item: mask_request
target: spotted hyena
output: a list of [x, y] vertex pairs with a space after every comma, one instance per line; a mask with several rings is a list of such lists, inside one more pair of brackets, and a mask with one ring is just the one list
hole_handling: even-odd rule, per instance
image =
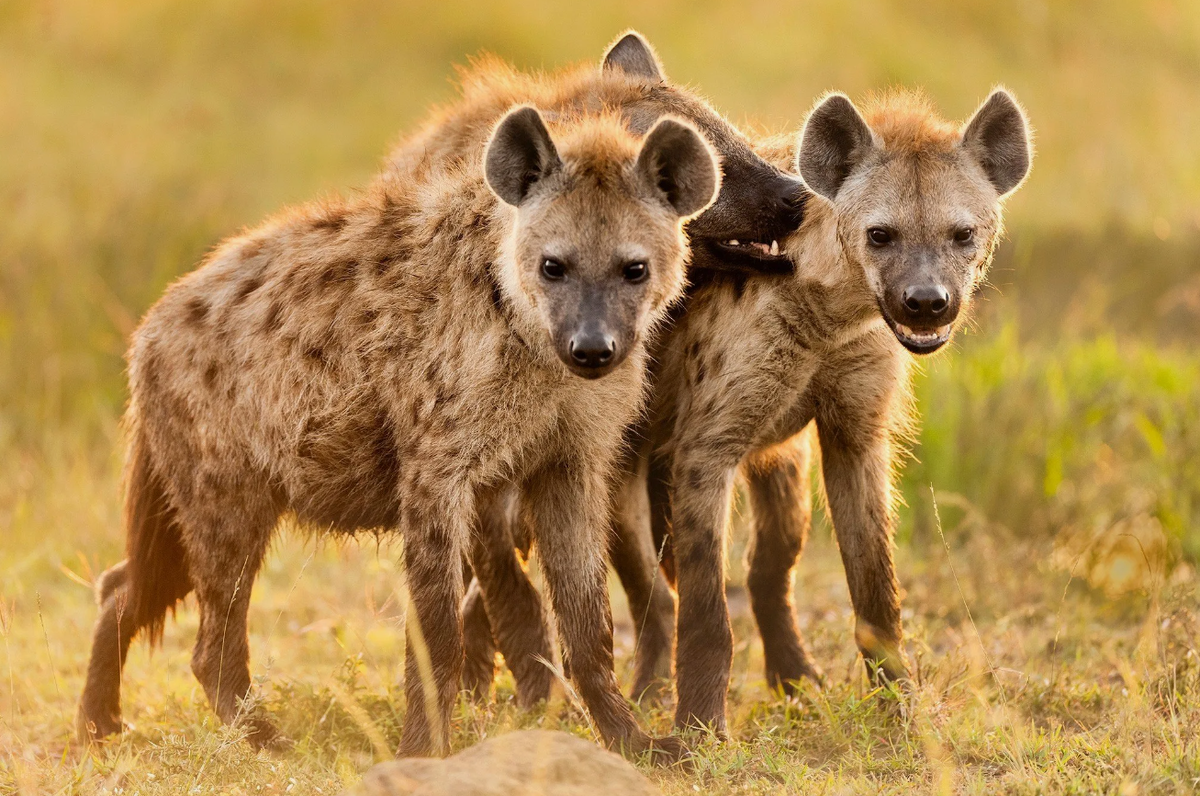
[[128, 559], [104, 574], [99, 587], [101, 609], [79, 715], [84, 735], [97, 737], [120, 729], [120, 667], [135, 634], [161, 635], [167, 610], [194, 591], [201, 616], [192, 669], [222, 721], [247, 723], [252, 741], [268, 744], [276, 735], [265, 715], [243, 715], [250, 684], [246, 624], [251, 588], [280, 517], [290, 512], [308, 526], [337, 533], [393, 528], [401, 533], [412, 609], [407, 625], [406, 712], [401, 754], [444, 754], [462, 666], [462, 566], [477, 511], [497, 491], [515, 483], [528, 510], [575, 683], [605, 742], [630, 750], [681, 751], [675, 739], [653, 740], [640, 730], [614, 679], [604, 560], [609, 484], [624, 430], [642, 404], [648, 338], [684, 285], [687, 248], [683, 225], [713, 201], [721, 181], [715, 154], [692, 124], [661, 117], [640, 137], [617, 114], [558, 112], [548, 124], [537, 109], [503, 99], [479, 103], [477, 124], [456, 142], [465, 154], [459, 167], [421, 173], [390, 169], [359, 197], [297, 207], [223, 244], [200, 268], [173, 284], [137, 327], [129, 353], [131, 447], [126, 522]]

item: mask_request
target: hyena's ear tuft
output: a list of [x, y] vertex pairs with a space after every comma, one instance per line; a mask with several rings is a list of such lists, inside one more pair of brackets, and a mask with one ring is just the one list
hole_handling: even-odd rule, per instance
[[1011, 193], [1022, 183], [1030, 170], [1032, 158], [1032, 136], [1025, 114], [1013, 96], [1004, 89], [996, 89], [980, 107], [964, 127], [961, 146], [980, 164], [988, 178], [1001, 196]]
[[602, 71], [619, 71], [629, 76], [644, 79], [651, 82], [665, 82], [665, 77], [661, 65], [651, 45], [641, 34], [631, 30], [623, 34], [607, 51], [602, 61]]
[[660, 191], [669, 205], [682, 217], [698, 214], [715, 200], [720, 184], [720, 169], [716, 154], [700, 133], [688, 123], [670, 118], [663, 118], [645, 136], [635, 167], [649, 185]]
[[848, 97], [840, 93], [832, 93], [821, 100], [808, 116], [797, 148], [796, 169], [810, 189], [833, 202], [846, 178], [874, 146], [874, 137], [869, 127]]
[[520, 206], [528, 197], [530, 192], [537, 183], [561, 167], [561, 160], [540, 113], [534, 107], [522, 106], [511, 111], [497, 124], [486, 147], [484, 158], [484, 172], [489, 187], [503, 201], [512, 206]]

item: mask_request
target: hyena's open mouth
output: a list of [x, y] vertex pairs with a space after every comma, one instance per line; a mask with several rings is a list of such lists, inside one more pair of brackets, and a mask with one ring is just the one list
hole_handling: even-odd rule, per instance
[[950, 338], [953, 332], [953, 319], [948, 323], [930, 328], [915, 328], [895, 321], [880, 303], [880, 311], [885, 321], [901, 345], [912, 353], [919, 355], [930, 354], [940, 349]]
[[746, 238], [731, 238], [723, 240], [707, 239], [699, 240], [693, 239], [693, 246], [700, 243], [707, 248], [710, 256], [727, 267], [756, 272], [790, 274], [795, 267], [789, 257], [782, 253], [778, 239], [763, 241]]

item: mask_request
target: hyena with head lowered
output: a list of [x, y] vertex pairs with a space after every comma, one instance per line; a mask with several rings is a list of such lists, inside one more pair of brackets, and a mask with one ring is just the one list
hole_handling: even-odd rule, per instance
[[640, 730], [614, 679], [604, 560], [609, 484], [624, 430], [642, 403], [647, 338], [683, 287], [686, 246], [683, 224], [713, 201], [721, 180], [714, 152], [692, 125], [662, 117], [640, 138], [612, 113], [560, 114], [548, 126], [535, 108], [493, 105], [462, 146], [463, 165], [423, 175], [387, 171], [360, 198], [299, 207], [223, 244], [200, 268], [173, 285], [136, 330], [129, 354], [131, 448], [127, 505], [128, 560], [105, 573], [98, 588], [101, 606], [79, 717], [84, 735], [101, 736], [120, 728], [119, 684], [122, 664], [134, 634], [160, 635], [167, 611], [194, 590], [201, 619], [192, 668], [221, 720], [246, 722], [255, 743], [271, 742], [275, 731], [263, 715], [241, 715], [250, 684], [246, 624], [251, 587], [280, 516], [290, 512], [308, 526], [349, 533], [365, 529], [399, 529], [411, 599], [406, 662], [406, 712], [401, 754], [445, 753], [462, 663], [462, 566], [478, 506], [512, 482], [518, 485], [531, 518], [573, 677], [604, 741], [629, 751], [682, 752], [676, 739], [653, 740]]
[[[923, 98], [908, 93], [883, 96], [861, 114], [843, 94], [829, 95], [811, 112], [797, 147], [782, 137], [759, 148], [778, 165], [791, 160], [814, 193], [800, 230], [785, 241], [784, 252], [796, 263], [793, 277], [770, 278], [696, 273], [678, 322], [656, 344], [650, 416], [637, 433], [641, 455], [627, 464], [624, 500], [641, 501], [648, 480], [653, 544], [639, 524], [618, 521], [614, 558], [633, 568], [655, 566], [642, 550], [660, 550], [679, 595], [675, 657], [678, 726], [705, 725], [723, 732], [732, 640], [724, 589], [724, 542], [735, 476], [745, 478], [756, 532], [749, 558], [748, 591], [763, 640], [768, 681], [789, 690], [802, 677], [821, 678], [796, 626], [792, 602], [792, 572], [809, 530], [810, 423], [819, 439], [825, 489], [856, 616], [855, 637], [874, 677], [905, 677], [898, 590], [892, 559], [894, 439], [905, 429], [908, 356], [933, 352], [947, 342], [983, 278], [1001, 232], [1001, 201], [1024, 181], [1032, 157], [1026, 117], [1008, 92], [998, 90], [961, 127], [942, 122]], [[668, 609], [631, 593], [632, 613], [669, 621]], [[654, 671], [654, 661], [670, 653], [661, 645], [639, 649], [639, 672]]]

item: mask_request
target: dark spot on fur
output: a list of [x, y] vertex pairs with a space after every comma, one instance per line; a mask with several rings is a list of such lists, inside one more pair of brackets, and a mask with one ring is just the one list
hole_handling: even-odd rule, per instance
[[208, 303], [202, 299], [198, 298], [192, 298], [187, 303], [186, 307], [188, 318], [191, 322], [198, 324], [203, 322], [206, 318], [210, 308]]
[[718, 351], [713, 354], [711, 362], [711, 369], [716, 373], [720, 373], [724, 368], [724, 354], [722, 351]]
[[307, 359], [320, 366], [323, 367], [327, 364], [327, 355], [323, 346], [315, 345], [305, 349], [304, 355]]
[[242, 302], [252, 293], [260, 288], [263, 284], [263, 280], [261, 276], [253, 276], [243, 281], [239, 286], [236, 292], [234, 302], [236, 304]]
[[379, 483], [394, 484], [398, 482], [400, 469], [395, 428], [391, 418], [385, 412], [380, 411], [373, 422], [374, 433], [369, 442], [369, 448], [374, 455], [376, 475]]
[[314, 436], [320, 431], [322, 425], [320, 421], [312, 417], [308, 417], [304, 422], [300, 435], [300, 439], [297, 449], [297, 455], [302, 458], [313, 458], [315, 451], [315, 447], [313, 441]]
[[706, 377], [706, 368], [703, 361], [699, 361], [696, 366], [696, 373], [694, 381], [696, 385], [702, 384]]
[[325, 230], [337, 232], [343, 229], [347, 223], [347, 218], [341, 211], [329, 211], [323, 216], [315, 220], [312, 225], [314, 230]]
[[260, 254], [263, 248], [263, 241], [259, 239], [255, 239], [245, 242], [241, 249], [240, 254], [243, 260], [247, 260], [255, 258]]
[[219, 365], [215, 362], [210, 362], [203, 373], [203, 381], [206, 387], [211, 390], [214, 388], [219, 374]]
[[277, 332], [282, 326], [282, 310], [281, 305], [277, 302], [272, 302], [267, 311], [263, 324], [263, 331], [270, 333]]
[[348, 259], [331, 264], [322, 270], [319, 278], [320, 288], [327, 288], [336, 283], [352, 281], [358, 269], [358, 261], [354, 259]]
[[731, 274], [730, 281], [733, 292], [733, 296], [735, 300], [740, 300], [744, 294], [747, 281], [746, 275], [740, 274]]
[[373, 308], [371, 309], [365, 309], [360, 312], [358, 318], [359, 323], [361, 326], [368, 327], [374, 326], [378, 319], [380, 314], [378, 310]]

